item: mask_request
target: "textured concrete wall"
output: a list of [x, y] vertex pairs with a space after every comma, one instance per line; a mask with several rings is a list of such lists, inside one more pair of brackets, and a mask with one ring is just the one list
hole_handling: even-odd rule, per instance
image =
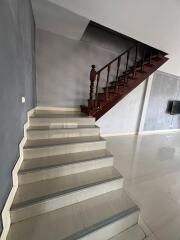
[[[94, 36], [91, 31], [86, 31], [81, 41], [77, 41], [58, 35], [38, 29], [37, 32], [37, 43], [36, 47], [37, 51], [37, 99], [39, 105], [66, 106], [66, 107], [79, 106], [82, 104], [86, 104], [89, 94], [89, 74], [91, 65], [95, 64], [98, 70], [99, 69], [121, 53], [134, 43], [129, 40], [125, 40], [99, 30], [99, 35]], [[110, 78], [113, 79], [115, 72], [115, 65], [111, 70]], [[105, 84], [106, 76], [102, 74], [101, 84]]]
[[[34, 106], [35, 98], [34, 94], [35, 82], [35, 70], [33, 62], [34, 38], [34, 25], [31, 6], [29, 0], [1, 0], [0, 3], [0, 111], [1, 109], [0, 118], [0, 193], [0, 212], [3, 207], [12, 186], [12, 181], [11, 172], [19, 156], [18, 147], [23, 135], [23, 125], [26, 120], [26, 112]], [[21, 103], [21, 96], [25, 96], [26, 101], [25, 105]]]
[[175, 100], [180, 100], [180, 77], [175, 76], [171, 74], [168, 74], [163, 72], [157, 71], [154, 75], [150, 94], [145, 121], [144, 130], [146, 131], [157, 130], [172, 129], [176, 129], [180, 128], [180, 115], [170, 115], [168, 111], [167, 110], [168, 105], [168, 101]]

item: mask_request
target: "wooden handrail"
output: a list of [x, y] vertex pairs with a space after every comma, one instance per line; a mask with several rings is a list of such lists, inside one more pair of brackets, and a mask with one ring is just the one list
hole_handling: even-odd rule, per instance
[[[148, 46], [143, 44], [137, 43], [122, 53], [107, 64], [103, 67], [97, 71], [96, 72], [95, 65], [92, 65], [92, 68], [90, 72], [90, 91], [88, 105], [89, 110], [100, 107], [100, 102], [105, 100], [106, 101], [110, 100], [110, 94], [109, 89], [111, 89], [112, 85], [110, 85], [110, 70], [112, 73], [113, 69], [111, 66], [113, 63], [117, 61], [117, 67], [114, 74], [115, 78], [115, 85], [113, 89], [115, 89], [110, 93], [114, 94], [118, 93], [118, 88], [119, 82], [123, 84], [128, 84], [128, 80], [130, 75], [132, 79], [136, 77], [136, 71], [139, 66], [142, 73], [144, 70], [144, 65], [147, 61], [148, 60], [148, 63], [151, 64], [152, 55], [152, 48], [150, 48], [150, 52], [146, 51], [148, 50]], [[100, 79], [103, 75], [100, 73], [105, 69], [107, 69], [106, 82], [105, 81], [104, 91], [104, 95], [105, 99], [103, 99], [103, 95], [102, 92], [99, 92], [99, 83]], [[125, 68], [124, 70], [124, 65], [122, 65], [122, 57], [126, 55]], [[133, 66], [130, 66], [130, 62], [132, 62], [132, 56], [133, 58]], [[143, 46], [143, 52], [139, 46]], [[139, 59], [139, 54], [140, 52], [141, 59]], [[120, 75], [122, 71], [123, 73], [124, 74]], [[120, 68], [123, 66], [123, 69]], [[133, 53], [134, 55], [131, 54]], [[96, 87], [95, 85], [96, 82]], [[147, 57], [148, 54], [148, 58]]]
[[117, 57], [115, 58], [103, 67], [99, 70], [96, 72], [99, 73], [100, 72], [110, 65], [114, 62], [119, 58], [126, 54], [126, 53], [130, 51], [138, 45], [139, 44], [136, 44], [132, 46], [127, 50], [125, 51]]

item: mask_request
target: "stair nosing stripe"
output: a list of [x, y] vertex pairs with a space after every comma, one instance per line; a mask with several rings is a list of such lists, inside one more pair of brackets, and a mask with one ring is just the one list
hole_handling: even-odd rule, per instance
[[108, 155], [110, 156], [98, 157], [90, 159], [85, 159], [84, 161], [84, 159], [76, 161], [67, 162], [65, 163], [52, 165], [42, 167], [32, 168], [25, 170], [20, 170], [19, 173], [20, 174], [32, 173], [40, 170], [43, 170], [56, 168], [68, 165], [76, 164], [85, 162], [102, 160], [103, 158], [107, 160], [107, 159], [112, 158], [113, 158], [113, 155]]
[[90, 120], [88, 119], [93, 120], [96, 118], [89, 116], [90, 117], [84, 116], [70, 117], [55, 117], [57, 116], [53, 117], [41, 116], [31, 116], [30, 119], [56, 119], [71, 120], [75, 120], [79, 119], [77, 120], [81, 119]]
[[88, 227], [84, 229], [77, 232], [78, 233], [73, 234], [70, 236], [64, 238], [61, 240], [76, 240], [85, 236], [100, 229], [117, 221], [124, 218], [129, 215], [136, 212], [140, 211], [140, 209], [136, 205], [123, 211], [110, 217]]
[[24, 149], [28, 150], [31, 149], [42, 148], [53, 147], [71, 144], [80, 144], [89, 143], [102, 142], [106, 142], [106, 140], [104, 139], [101, 139], [97, 140], [93, 140], [81, 142], [76, 142], [72, 143], [74, 142], [70, 143], [62, 143], [51, 145], [34, 146], [30, 146], [28, 147], [29, 146], [24, 146]]
[[[91, 187], [103, 184], [109, 182], [114, 181], [119, 179], [123, 179], [124, 178], [120, 175], [111, 178], [102, 180], [87, 184], [81, 186], [75, 187], [58, 192], [54, 193], [48, 195], [33, 199], [29, 200], [19, 203], [12, 205], [11, 210], [11, 211], [15, 211], [19, 209], [27, 207], [31, 205], [35, 205], [48, 200], [58, 197], [74, 192]], [[24, 185], [26, 185], [25, 183]]]

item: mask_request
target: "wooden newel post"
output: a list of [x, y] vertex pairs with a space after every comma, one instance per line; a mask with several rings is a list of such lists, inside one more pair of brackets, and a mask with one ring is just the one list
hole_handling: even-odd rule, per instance
[[88, 108], [91, 109], [92, 109], [94, 101], [94, 85], [96, 78], [96, 69], [95, 71], [96, 66], [94, 65], [91, 66], [92, 68], [90, 72], [90, 92], [89, 97]]

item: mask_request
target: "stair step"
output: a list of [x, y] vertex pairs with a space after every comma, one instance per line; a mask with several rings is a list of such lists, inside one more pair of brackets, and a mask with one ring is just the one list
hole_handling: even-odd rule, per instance
[[65, 114], [58, 115], [50, 114], [48, 115], [34, 116], [30, 117], [30, 126], [49, 126], [52, 128], [64, 128], [73, 127], [81, 125], [81, 126], [83, 125], [87, 126], [88, 125], [94, 125], [95, 123], [95, 119], [91, 117], [83, 116], [79, 116], [73, 115], [73, 116]]
[[90, 127], [86, 126], [79, 126], [75, 128], [63, 128], [57, 129], [59, 128], [53, 129], [51, 129], [47, 127], [44, 127], [44, 129], [38, 128], [35, 129], [30, 127], [27, 132], [27, 137], [29, 140], [38, 139], [43, 139], [62, 138], [74, 137], [91, 136], [96, 136], [100, 134], [100, 131], [98, 127], [94, 126], [92, 127], [91, 125]]
[[17, 222], [27, 218], [42, 214], [60, 208], [91, 198], [110, 191], [120, 189], [123, 183], [123, 178], [115, 168], [111, 167], [104, 168], [87, 171], [82, 173], [74, 174], [57, 178], [40, 181], [35, 183], [25, 184], [19, 186], [15, 197], [13, 203], [11, 210], [11, 218], [12, 222]]
[[[106, 96], [105, 92], [103, 93], [99, 93], [98, 96], [98, 102], [100, 100], [104, 100], [105, 101], [106, 100]], [[111, 99], [117, 95], [117, 93], [113, 92], [109, 92], [108, 97], [108, 99]]]
[[[122, 82], [123, 81], [118, 81], [118, 86], [120, 87], [124, 87], [122, 88], [127, 87], [127, 84]], [[109, 83], [113, 86], [112, 87], [116, 85], [116, 81], [113, 81]]]
[[112, 154], [105, 149], [101, 149], [101, 150], [88, 151], [84, 152], [70, 153], [59, 155], [46, 157], [29, 159], [24, 159], [21, 166], [21, 170], [29, 170], [39, 168], [41, 169], [42, 168], [64, 165], [82, 162], [83, 161], [87, 161], [104, 158], [108, 158], [113, 157]]
[[59, 177], [91, 170], [111, 166], [113, 165], [113, 156], [106, 150], [95, 151], [82, 153], [68, 154], [60, 156], [55, 156], [47, 158], [33, 159], [23, 161], [23, 169], [22, 166], [18, 174], [19, 184], [25, 184]]
[[124, 231], [110, 239], [108, 240], [143, 240], [145, 239], [145, 235], [144, 233], [138, 225], [139, 224], [137, 224], [133, 226]]
[[66, 240], [75, 240], [79, 239], [88, 240], [92, 240], [96, 239], [107, 240], [118, 233], [123, 231], [136, 224], [138, 220], [139, 210], [138, 208], [121, 188], [120, 190], [112, 191], [96, 197], [59, 209], [55, 211], [49, 212], [42, 215], [33, 217], [17, 223], [11, 225], [11, 228], [7, 240], [47, 240], [51, 239]]
[[45, 157], [63, 154], [70, 153], [72, 153], [84, 151], [97, 150], [104, 149], [106, 145], [106, 141], [102, 138], [99, 136], [92, 136], [88, 137], [76, 137], [72, 138], [54, 139], [48, 139], [32, 140], [28, 140], [25, 145], [24, 148], [24, 158], [34, 158]]
[[[127, 88], [124, 86], [124, 83], [123, 85], [119, 83], [117, 86], [117, 92], [116, 93], [117, 95], [120, 91], [122, 93], [126, 91]], [[108, 90], [112, 92], [115, 92], [116, 90], [116, 86], [114, 86], [113, 85], [114, 84], [115, 85], [115, 82], [113, 82], [113, 84], [111, 84], [111, 86], [108, 87]]]
[[85, 116], [83, 115], [85, 114], [81, 113], [80, 108], [75, 109], [69, 108], [70, 109], [66, 108], [66, 110], [56, 109], [35, 109], [34, 114], [35, 116], [50, 115], [64, 115], [68, 116], [66, 115], [79, 116]]

